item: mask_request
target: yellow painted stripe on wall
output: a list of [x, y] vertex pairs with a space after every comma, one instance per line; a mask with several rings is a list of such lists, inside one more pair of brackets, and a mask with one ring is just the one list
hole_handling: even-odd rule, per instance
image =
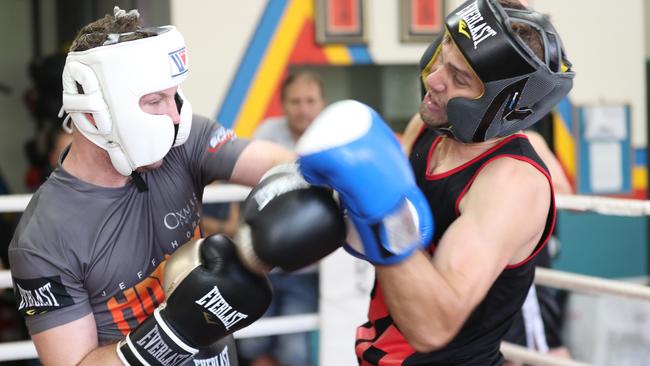
[[286, 66], [305, 21], [313, 12], [313, 6], [311, 1], [299, 0], [291, 0], [286, 9], [282, 19], [273, 37], [270, 42], [264, 58], [255, 74], [253, 82], [246, 97], [234, 126], [234, 130], [237, 135], [243, 137], [250, 137], [263, 117], [266, 110]]
[[559, 113], [553, 113], [553, 128], [555, 148], [556, 155], [570, 178], [575, 180], [576, 176], [576, 171], [577, 161], [575, 141], [568, 130], [563, 119]]
[[332, 65], [348, 65], [352, 64], [352, 57], [347, 46], [341, 45], [326, 45], [323, 49], [324, 53], [329, 61]]
[[648, 175], [647, 168], [643, 166], [634, 166], [632, 172], [632, 188], [635, 190], [643, 190], [647, 189]]

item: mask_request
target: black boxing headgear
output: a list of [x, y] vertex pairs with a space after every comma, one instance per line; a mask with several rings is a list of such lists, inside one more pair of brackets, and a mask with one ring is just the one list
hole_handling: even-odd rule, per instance
[[[497, 0], [471, 0], [464, 3], [445, 18], [446, 31], [484, 85], [484, 93], [476, 99], [454, 98], [449, 100], [446, 108], [449, 123], [448, 132], [462, 142], [479, 142], [498, 137], [506, 136], [529, 127], [546, 115], [572, 89], [574, 73], [563, 49], [560, 38], [547, 16], [529, 9], [521, 10], [502, 7]], [[522, 23], [531, 27], [540, 34], [544, 51], [544, 61], [539, 58], [511, 27], [515, 23]], [[441, 39], [436, 39], [425, 52], [420, 62], [423, 79], [427, 74], [440, 49]]]

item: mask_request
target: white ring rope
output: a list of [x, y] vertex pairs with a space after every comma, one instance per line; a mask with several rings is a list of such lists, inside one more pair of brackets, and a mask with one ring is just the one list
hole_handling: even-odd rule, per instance
[[13, 195], [4, 195], [0, 196], [0, 212], [23, 212], [32, 196], [31, 194], [15, 194]]
[[[530, 350], [524, 347], [506, 342], [502, 342], [501, 347], [501, 351], [506, 359], [516, 362], [520, 362], [536, 366], [591, 366], [588, 364], [544, 354]], [[235, 338], [242, 338], [267, 335], [272, 334], [281, 334], [272, 327], [280, 326], [285, 330], [288, 328], [286, 324], [292, 323], [297, 316], [261, 319], [250, 326], [235, 333]], [[35, 347], [31, 341], [19, 341], [17, 342], [10, 342], [0, 343], [0, 361], [7, 361], [29, 359], [38, 357]], [[304, 328], [299, 331], [317, 330], [317, 315], [309, 314], [311, 315], [302, 315], [301, 321], [311, 318], [308, 322], [313, 323], [313, 328]], [[265, 327], [269, 328], [264, 332], [262, 331]], [[293, 330], [287, 333], [295, 332], [298, 330]], [[243, 335], [246, 331], [247, 335]]]
[[10, 271], [8, 270], [4, 270], [0, 271], [0, 289], [11, 288], [13, 287], [13, 283]]
[[506, 359], [510, 361], [523, 363], [528, 365], [541, 366], [591, 366], [591, 364], [584, 363], [573, 360], [558, 357], [530, 350], [525, 347], [502, 341], [500, 349]]
[[[619, 281], [598, 278], [543, 268], [537, 268], [535, 283], [552, 287], [595, 294], [606, 294], [650, 300], [650, 287]], [[650, 216], [650, 201], [571, 195], [556, 195], [557, 209], [595, 212], [606, 215], [629, 216]], [[250, 326], [235, 333], [235, 338], [244, 338], [318, 330], [320, 326], [319, 313], [291, 316], [262, 318]], [[500, 348], [507, 359], [532, 365], [569, 366], [589, 366], [587, 364], [543, 354], [512, 344], [504, 342]], [[234, 202], [243, 201], [250, 191], [249, 187], [227, 184], [206, 187], [203, 198], [203, 203]], [[38, 357], [32, 341], [0, 342], [0, 361], [20, 360]], [[0, 212], [23, 212], [31, 198], [30, 194], [0, 196]], [[0, 272], [0, 289], [12, 287], [11, 273], [5, 270]]]
[[[244, 200], [252, 188], [246, 186], [233, 184], [218, 184], [206, 186], [203, 197], [203, 203], [235, 202], [244, 201]], [[0, 213], [7, 212], [20, 212], [24, 211], [32, 195], [30, 194], [19, 194], [15, 195], [0, 195]]]
[[577, 292], [596, 294], [605, 294], [621, 296], [646, 300], [650, 300], [650, 287], [622, 281], [606, 279], [572, 273], [545, 268], [537, 267], [536, 270], [535, 283], [541, 285], [569, 290]]
[[[234, 333], [235, 338], [248, 338], [273, 335], [303, 332], [311, 331], [319, 329], [319, 318], [318, 314], [303, 314], [299, 315], [276, 317], [270, 317], [261, 319], [249, 326]], [[15, 342], [6, 342], [0, 343], [0, 363], [4, 361], [18, 360], [38, 358], [36, 350], [32, 341], [17, 341]]]
[[7, 361], [18, 360], [31, 359], [38, 358], [36, 350], [34, 345], [32, 341], [26, 340], [27, 341], [5, 342], [0, 343], [0, 362]]
[[296, 333], [318, 330], [320, 326], [319, 315], [317, 312], [312, 314], [305, 314], [263, 318], [258, 320], [251, 325], [234, 333], [235, 338], [250, 338], [263, 336]]
[[251, 188], [243, 185], [225, 184], [207, 186], [204, 191], [202, 203], [236, 202], [244, 201], [251, 190]]
[[593, 196], [573, 195], [556, 195], [556, 203], [557, 209], [584, 211], [588, 211], [598, 213], [603, 215], [626, 216], [650, 216], [650, 201], [644, 200], [614, 198]]
[[[646, 200], [629, 199], [576, 195], [556, 195], [556, 201], [557, 209], [581, 211], [589, 211], [605, 215], [628, 216], [650, 216], [650, 201]], [[205, 188], [203, 199], [203, 203], [234, 202], [243, 201], [250, 191], [249, 187], [231, 184], [222, 184], [218, 185], [212, 185]], [[5, 212], [23, 212], [31, 198], [31, 194], [19, 194], [17, 195], [6, 195], [0, 196], [0, 213]]]

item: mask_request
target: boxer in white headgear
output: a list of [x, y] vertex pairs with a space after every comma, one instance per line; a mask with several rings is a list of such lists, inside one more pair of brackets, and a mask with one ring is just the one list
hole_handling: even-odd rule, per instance
[[[159, 162], [172, 147], [182, 145], [189, 135], [192, 117], [190, 104], [178, 87], [175, 98], [180, 116], [180, 123], [176, 124], [167, 114], [154, 115], [141, 110], [140, 100], [144, 95], [177, 86], [186, 79], [189, 70], [186, 47], [182, 36], [172, 25], [153, 28], [142, 28], [135, 32], [147, 33], [147, 37], [121, 43], [122, 38], [133, 36], [134, 33], [110, 34], [102, 46], [82, 51], [73, 51], [68, 54], [63, 74], [63, 111], [67, 112], [78, 129], [87, 139], [108, 152], [112, 164], [121, 175], [129, 176], [138, 168]], [[123, 15], [124, 11], [115, 6], [115, 17]]]
[[[10, 252], [16, 297], [31, 298], [43, 288], [53, 288], [47, 301], [17, 301], [17, 309], [21, 312], [43, 365], [185, 365], [204, 364], [237, 365], [236, 346], [232, 333], [258, 319], [269, 305], [270, 288], [264, 274], [253, 273], [241, 263], [234, 241], [219, 235], [201, 241], [202, 197], [205, 187], [216, 180], [254, 187], [273, 166], [296, 159], [295, 154], [279, 145], [237, 137], [233, 130], [211, 119], [191, 113], [178, 87], [188, 74], [185, 43], [174, 27], [142, 28], [138, 12], [117, 10], [83, 26], [73, 41], [63, 74], [64, 110], [70, 115], [63, 126], [74, 127], [72, 142], [59, 156], [57, 166], [31, 199], [12, 240]], [[304, 193], [331, 204], [336, 217], [340, 211], [325, 189], [301, 190], [296, 196], [271, 186], [268, 190], [303, 201]], [[217, 299], [228, 306], [227, 314], [209, 308]], [[273, 227], [270, 218], [254, 228]], [[191, 272], [204, 277], [203, 288]], [[301, 215], [302, 210], [292, 209], [287, 213]], [[314, 205], [301, 205], [313, 213]]]

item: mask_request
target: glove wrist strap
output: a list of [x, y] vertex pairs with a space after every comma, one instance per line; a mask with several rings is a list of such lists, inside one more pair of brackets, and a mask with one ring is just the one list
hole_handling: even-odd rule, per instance
[[154, 310], [154, 316], [148, 318], [134, 330], [118, 343], [116, 352], [123, 364], [129, 366], [150, 366], [166, 365], [171, 366], [180, 365], [197, 353], [200, 350], [189, 345], [177, 336], [164, 320], [159, 307]]

